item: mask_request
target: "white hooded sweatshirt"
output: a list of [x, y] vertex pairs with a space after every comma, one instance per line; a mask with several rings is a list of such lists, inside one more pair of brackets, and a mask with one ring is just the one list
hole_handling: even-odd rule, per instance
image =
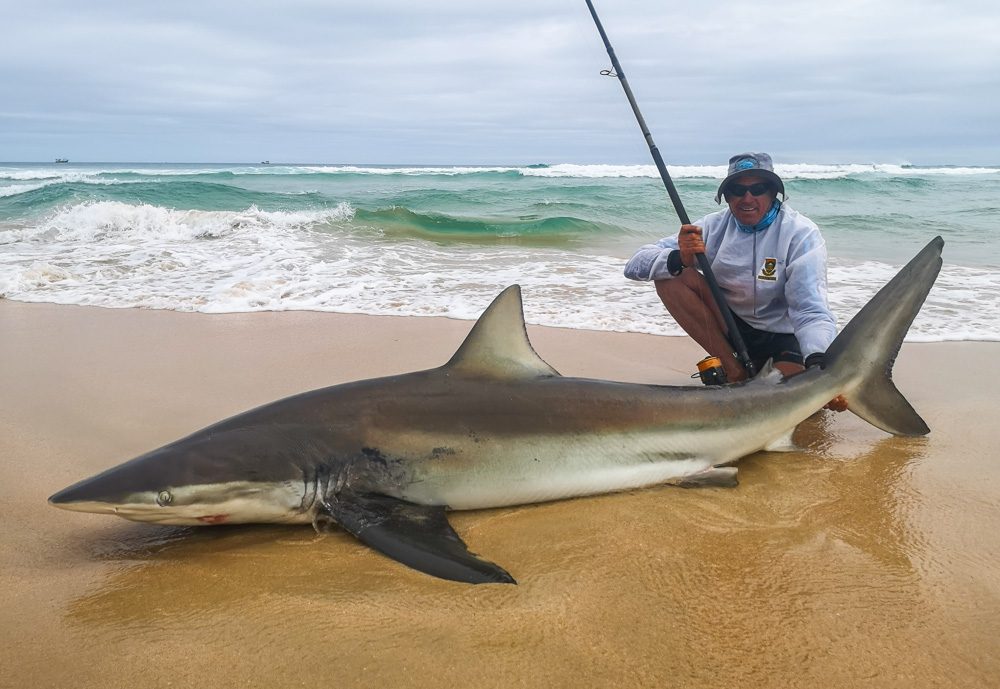
[[[740, 230], [729, 208], [708, 215], [692, 224], [702, 227], [707, 260], [732, 311], [755, 329], [777, 333], [793, 333], [798, 340], [803, 357], [826, 350], [837, 334], [836, 320], [829, 307], [827, 297], [827, 255], [825, 243], [815, 223], [783, 203], [775, 220], [767, 229], [751, 233]], [[679, 247], [676, 235], [640, 248], [627, 263], [624, 274], [627, 278], [640, 281], [672, 279], [667, 267], [667, 256]]]

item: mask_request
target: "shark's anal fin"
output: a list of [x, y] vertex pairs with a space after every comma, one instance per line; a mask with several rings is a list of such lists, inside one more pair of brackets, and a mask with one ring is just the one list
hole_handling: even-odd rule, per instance
[[708, 487], [734, 487], [738, 485], [737, 472], [737, 466], [715, 466], [696, 473], [677, 478], [667, 482], [673, 485], [685, 488]]
[[444, 507], [418, 505], [382, 495], [370, 494], [357, 494], [341, 491], [336, 500], [326, 503], [317, 518], [330, 518], [364, 543], [393, 559], [412, 568], [439, 578], [468, 583], [516, 583], [509, 573], [495, 564], [478, 558], [468, 551], [467, 547], [448, 522]]

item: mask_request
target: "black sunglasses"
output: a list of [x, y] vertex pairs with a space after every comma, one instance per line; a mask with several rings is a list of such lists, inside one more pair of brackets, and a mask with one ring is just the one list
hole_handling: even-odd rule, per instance
[[748, 190], [755, 197], [760, 196], [771, 190], [771, 185], [767, 183], [756, 183], [749, 186], [733, 183], [726, 187], [725, 192], [727, 195], [735, 197], [743, 197]]

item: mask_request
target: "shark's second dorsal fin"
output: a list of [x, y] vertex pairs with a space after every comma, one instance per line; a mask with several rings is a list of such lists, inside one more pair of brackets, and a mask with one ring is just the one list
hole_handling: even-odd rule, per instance
[[495, 378], [530, 378], [542, 376], [559, 376], [558, 372], [539, 357], [530, 344], [525, 327], [519, 284], [507, 288], [498, 295], [477, 321], [463, 343], [445, 367], [449, 371], [465, 375]]

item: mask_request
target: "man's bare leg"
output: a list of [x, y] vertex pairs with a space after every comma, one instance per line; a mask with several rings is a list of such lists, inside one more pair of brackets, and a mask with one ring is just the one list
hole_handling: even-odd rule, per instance
[[708, 285], [701, 273], [693, 269], [687, 269], [676, 278], [654, 281], [658, 295], [671, 315], [684, 331], [711, 355], [719, 358], [730, 382], [736, 382], [747, 379], [746, 372], [733, 355], [732, 346], [727, 339], [725, 322]]
[[789, 378], [802, 372], [805, 370], [804, 366], [800, 364], [784, 361], [780, 361], [778, 362], [772, 362], [773, 366], [781, 373], [784, 378]]
[[[697, 270], [687, 269], [677, 278], [655, 281], [657, 293], [671, 315], [684, 330], [711, 355], [721, 359], [729, 382], [738, 382], [746, 379], [746, 372], [733, 355], [732, 348], [725, 335], [727, 331], [722, 315], [703, 276]], [[804, 366], [790, 362], [780, 361], [772, 364], [784, 377], [789, 378], [804, 371]], [[825, 407], [834, 411], [846, 411], [849, 402], [842, 396], [838, 396]]]

